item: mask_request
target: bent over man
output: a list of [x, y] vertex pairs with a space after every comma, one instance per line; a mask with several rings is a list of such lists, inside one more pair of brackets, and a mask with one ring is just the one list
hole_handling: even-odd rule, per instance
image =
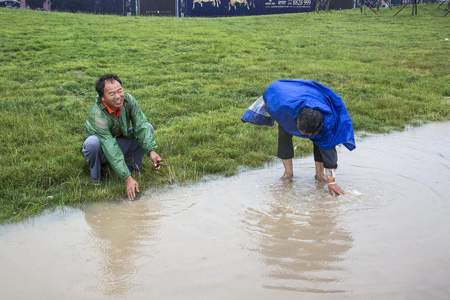
[[274, 119], [278, 124], [278, 151], [277, 156], [282, 160], [285, 170], [282, 178], [289, 179], [293, 177], [293, 168], [292, 159], [294, 155], [292, 136], [310, 139], [313, 143], [316, 172], [316, 179], [327, 183], [329, 191], [332, 195], [340, 195], [345, 192], [337, 185], [335, 173], [338, 159], [335, 145], [342, 144], [351, 151], [355, 148], [354, 133], [351, 119], [341, 98], [327, 87], [315, 81], [301, 80], [279, 80], [270, 84], [259, 101], [261, 105], [257, 105], [258, 99], [244, 114], [241, 120], [259, 125], [272, 125]]
[[100, 77], [95, 84], [98, 95], [85, 123], [87, 137], [83, 144], [82, 152], [89, 165], [91, 180], [95, 183], [100, 182], [102, 165], [108, 163], [119, 177], [125, 181], [126, 191], [129, 199], [133, 200], [139, 191], [139, 184], [132, 176], [132, 172], [139, 174], [141, 168], [144, 155], [148, 156], [156, 169], [160, 169], [161, 158], [155, 151], [157, 146], [155, 141], [153, 127], [148, 121], [135, 99], [131, 94], [124, 92], [121, 81], [117, 75], [109, 74]]

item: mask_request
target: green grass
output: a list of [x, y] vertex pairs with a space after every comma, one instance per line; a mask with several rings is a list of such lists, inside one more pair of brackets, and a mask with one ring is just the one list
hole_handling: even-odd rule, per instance
[[[356, 131], [385, 132], [402, 129], [407, 124], [450, 119], [450, 40], [450, 23], [434, 5], [419, 6], [419, 16], [413, 17], [406, 11], [394, 18], [392, 10], [383, 10], [380, 15], [362, 15], [356, 10], [320, 13], [207, 19], [103, 16], [0, 9], [0, 126], [2, 130], [0, 148], [0, 222], [19, 220], [56, 205], [120, 198], [125, 195], [123, 183], [112, 174], [99, 188], [89, 185], [88, 172], [79, 150], [84, 137], [84, 119], [95, 98], [94, 82], [99, 75], [109, 72], [119, 73], [127, 90], [137, 98], [150, 121], [156, 126], [159, 151], [169, 165], [158, 173], [147, 167], [139, 183], [144, 187], [197, 180], [208, 174], [232, 175], [242, 166], [256, 167], [273, 158], [276, 149], [276, 128], [256, 128], [240, 123], [240, 115], [253, 99], [261, 94], [268, 83], [278, 78], [301, 78], [317, 80], [331, 87], [343, 97], [353, 118]], [[296, 139], [298, 155], [311, 152], [310, 144]]]

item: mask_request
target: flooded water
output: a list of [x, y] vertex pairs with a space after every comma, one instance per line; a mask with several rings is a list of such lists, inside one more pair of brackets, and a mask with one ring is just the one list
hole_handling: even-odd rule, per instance
[[352, 152], [339, 148], [338, 181], [347, 193], [338, 199], [328, 196], [325, 187], [315, 184], [313, 157], [296, 160], [294, 164], [296, 176], [293, 182], [281, 182], [282, 166], [277, 162], [263, 169], [245, 171], [234, 177], [206, 181], [194, 185], [147, 191], [137, 202], [120, 201], [52, 211], [18, 224], [0, 226], [0, 299], [400, 299], [450, 299], [450, 122], [427, 125], [391, 135], [368, 137], [358, 143], [358, 148]]

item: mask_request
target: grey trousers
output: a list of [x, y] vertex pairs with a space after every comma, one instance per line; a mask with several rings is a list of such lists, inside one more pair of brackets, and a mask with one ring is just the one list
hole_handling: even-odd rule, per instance
[[[101, 173], [102, 165], [106, 164], [107, 162], [106, 158], [102, 150], [99, 138], [94, 135], [90, 135], [84, 142], [82, 148], [82, 153], [87, 162], [89, 166], [91, 179], [94, 181], [99, 181], [101, 178]], [[120, 148], [124, 155], [125, 161], [130, 171], [137, 170], [138, 172], [141, 168], [144, 154], [144, 150], [140, 146], [136, 140], [132, 139], [120, 138], [116, 138], [117, 141]]]

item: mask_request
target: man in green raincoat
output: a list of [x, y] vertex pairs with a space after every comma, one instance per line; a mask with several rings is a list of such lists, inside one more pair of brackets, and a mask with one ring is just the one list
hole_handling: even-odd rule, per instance
[[132, 172], [139, 173], [141, 168], [144, 155], [148, 156], [155, 169], [159, 169], [162, 159], [155, 150], [157, 146], [155, 140], [153, 127], [148, 121], [135, 99], [131, 94], [124, 92], [121, 81], [117, 75], [109, 74], [100, 77], [96, 83], [97, 99], [91, 110], [85, 123], [87, 137], [83, 144], [82, 152], [89, 165], [91, 178], [94, 183], [98, 183], [101, 178], [101, 166], [108, 163], [119, 177], [124, 180], [128, 197], [132, 201], [139, 191], [139, 184], [132, 176]]

